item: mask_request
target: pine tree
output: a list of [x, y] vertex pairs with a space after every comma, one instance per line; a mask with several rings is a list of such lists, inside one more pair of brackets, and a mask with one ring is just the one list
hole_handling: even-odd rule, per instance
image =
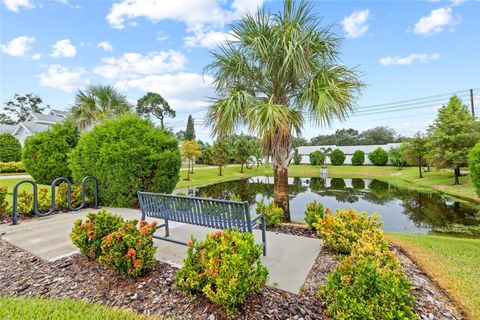
[[185, 132], [184, 137], [185, 140], [195, 140], [195, 136], [194, 121], [193, 117], [190, 115], [189, 115]]

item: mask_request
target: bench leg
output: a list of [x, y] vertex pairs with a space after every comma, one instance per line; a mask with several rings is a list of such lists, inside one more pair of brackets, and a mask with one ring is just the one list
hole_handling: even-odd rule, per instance
[[165, 237], [169, 237], [169, 228], [168, 219], [165, 219]]

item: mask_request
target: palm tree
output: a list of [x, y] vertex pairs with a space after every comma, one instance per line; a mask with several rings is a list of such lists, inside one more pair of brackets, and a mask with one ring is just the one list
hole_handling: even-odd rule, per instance
[[127, 98], [111, 86], [96, 85], [92, 85], [87, 87], [85, 91], [79, 90], [75, 97], [75, 102], [71, 109], [72, 115], [78, 125], [82, 130], [96, 123], [100, 122], [106, 119], [114, 117], [127, 112], [130, 110], [130, 105], [127, 100]]
[[290, 221], [288, 190], [288, 165], [291, 155], [293, 137], [300, 134], [306, 120], [318, 125], [329, 126], [334, 119], [345, 119], [354, 106], [358, 94], [363, 85], [358, 78], [360, 74], [354, 69], [350, 69], [340, 64], [338, 58], [340, 40], [330, 31], [330, 27], [324, 28], [319, 25], [321, 20], [312, 11], [312, 4], [303, 1], [298, 3], [290, 0], [285, 0], [283, 12], [271, 14], [261, 9], [254, 15], [248, 14], [232, 26], [233, 40], [225, 42], [212, 52], [214, 61], [204, 69], [213, 76], [217, 96], [207, 111], [207, 124], [212, 126], [213, 135], [222, 138], [233, 134], [237, 128], [245, 126], [254, 134], [262, 140], [263, 153], [271, 156], [274, 173], [274, 196], [275, 204], [284, 210], [286, 220]]

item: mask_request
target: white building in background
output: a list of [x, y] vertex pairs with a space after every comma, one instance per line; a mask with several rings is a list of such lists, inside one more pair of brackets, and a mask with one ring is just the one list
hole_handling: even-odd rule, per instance
[[[298, 151], [302, 157], [302, 164], [310, 164], [309, 156], [311, 152], [318, 150], [330, 148], [333, 150], [338, 148], [347, 156], [343, 165], [352, 165], [351, 160], [353, 153], [357, 150], [362, 150], [365, 154], [365, 160], [364, 164], [368, 165], [372, 164], [368, 158], [368, 154], [372, 152], [379, 147], [383, 149], [388, 152], [390, 149], [395, 148], [401, 145], [401, 143], [391, 143], [383, 145], [369, 145], [347, 146], [326, 145], [324, 146], [304, 146], [298, 147]], [[330, 160], [328, 156], [325, 163], [330, 164]]]

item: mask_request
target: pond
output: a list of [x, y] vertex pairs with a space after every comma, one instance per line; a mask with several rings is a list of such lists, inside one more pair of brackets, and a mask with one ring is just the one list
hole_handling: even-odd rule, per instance
[[[477, 207], [437, 193], [429, 194], [401, 189], [375, 179], [359, 179], [321, 178], [315, 177], [313, 178], [289, 178], [289, 186], [291, 217], [293, 221], [303, 222], [305, 208], [309, 202], [316, 200], [332, 210], [351, 207], [359, 211], [364, 211], [370, 214], [376, 212], [382, 216], [384, 230], [393, 232], [416, 233], [444, 233], [480, 236], [480, 213]], [[223, 199], [228, 199], [234, 194], [240, 196], [243, 201], [247, 201], [251, 204], [250, 209], [254, 214], [256, 201], [263, 199], [267, 202], [273, 200], [273, 177], [254, 177], [250, 178], [219, 183], [187, 190], [178, 190], [193, 196], [199, 196]]]

